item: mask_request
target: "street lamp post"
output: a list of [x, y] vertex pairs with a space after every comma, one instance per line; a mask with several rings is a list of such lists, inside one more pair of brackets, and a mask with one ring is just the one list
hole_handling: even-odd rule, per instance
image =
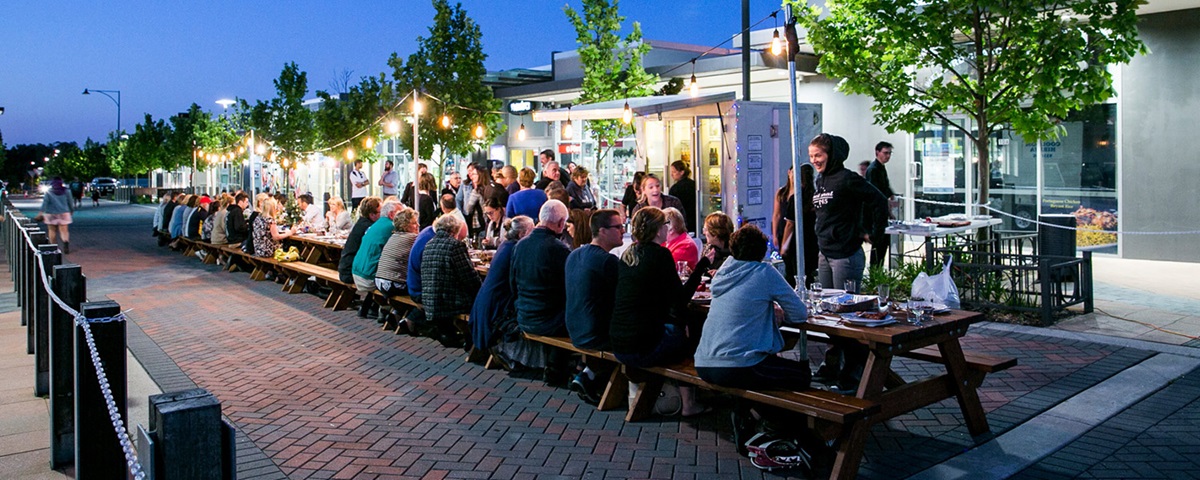
[[[118, 90], [108, 90], [90, 89], [86, 88], [82, 93], [84, 95], [89, 95], [94, 92], [103, 94], [115, 103], [117, 107], [117, 131], [121, 132], [121, 92]], [[111, 96], [112, 92], [116, 94], [116, 97]]]

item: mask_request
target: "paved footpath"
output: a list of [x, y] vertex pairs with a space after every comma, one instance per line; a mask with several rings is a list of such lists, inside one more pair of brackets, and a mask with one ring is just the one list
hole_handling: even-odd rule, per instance
[[[91, 297], [108, 296], [130, 312], [130, 350], [164, 392], [197, 385], [214, 393], [240, 432], [239, 477], [249, 478], [803, 478], [799, 471], [763, 473], [735, 454], [726, 408], [698, 419], [661, 418], [626, 424], [622, 412], [598, 412], [566, 391], [464, 362], [461, 351], [448, 350], [429, 340], [394, 336], [349, 312], [330, 312], [315, 296], [283, 294], [274, 282], [251, 282], [244, 273], [230, 274], [156, 246], [149, 233], [150, 208], [106, 203], [96, 210], [84, 209], [72, 227], [72, 253], [67, 260], [83, 265]], [[1019, 357], [1020, 366], [989, 376], [980, 391], [993, 433], [973, 439], [963, 425], [956, 402], [945, 401], [873, 427], [860, 478], [1192, 478], [1200, 471], [1200, 349], [1070, 332], [985, 323], [974, 327], [963, 343], [971, 350]], [[940, 372], [941, 367], [899, 359], [897, 372], [909, 380]]]

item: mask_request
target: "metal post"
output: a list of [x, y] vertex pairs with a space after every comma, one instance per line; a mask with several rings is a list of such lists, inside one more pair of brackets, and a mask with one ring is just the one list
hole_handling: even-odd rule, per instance
[[741, 0], [741, 14], [742, 20], [741, 41], [742, 78], [743, 96], [742, 100], [747, 101], [751, 101], [751, 77], [750, 70], [751, 66], [750, 33], [750, 9], [749, 0]]
[[[37, 276], [41, 274], [38, 269], [38, 253], [26, 245], [23, 249], [25, 260], [25, 269], [23, 283], [23, 295], [24, 299], [23, 310], [23, 323], [27, 328], [27, 354], [35, 354], [34, 318], [36, 303]], [[40, 245], [46, 243], [46, 235], [40, 231], [31, 231], [29, 236], [33, 245]]]
[[[34, 327], [35, 349], [35, 396], [49, 396], [49, 364], [50, 360], [49, 345], [49, 321], [53, 303], [46, 290], [49, 286], [49, 279], [39, 273], [35, 279]], [[39, 259], [46, 272], [53, 272], [53, 268], [62, 263], [62, 255], [55, 243], [48, 245], [39, 245]]]
[[[75, 471], [77, 480], [126, 478], [128, 474], [123, 450], [117, 439], [91, 357], [82, 326], [77, 326], [74, 333], [75, 369]], [[110, 392], [118, 413], [124, 419], [128, 419], [127, 406], [127, 380], [125, 322], [89, 323], [95, 346], [108, 380]], [[85, 302], [80, 310], [88, 320], [108, 318], [120, 314], [120, 307], [115, 301]]]
[[[75, 329], [74, 318], [71, 314], [59, 308], [53, 308], [49, 330], [50, 370], [50, 395], [49, 402], [51, 439], [50, 444], [51, 469], [59, 469], [71, 464], [75, 459], [74, 442], [75, 427], [74, 416], [74, 374], [75, 370], [73, 337]], [[53, 289], [56, 295], [68, 306], [78, 311], [86, 296], [85, 278], [79, 265], [69, 264], [54, 267]]]
[[[790, 33], [787, 44], [789, 89], [789, 118], [791, 138], [792, 178], [793, 188], [796, 198], [803, 190], [801, 180], [801, 157], [798, 120], [795, 56], [797, 52], [792, 51], [793, 45]], [[796, 249], [794, 253], [796, 258], [797, 288], [805, 287], [807, 267], [805, 263], [804, 216], [804, 203], [799, 197], [794, 202], [794, 212], [795, 224], [792, 237], [795, 241]], [[794, 22], [791, 4], [785, 6], [785, 24], [790, 25]], [[800, 352], [807, 352], [806, 334], [801, 332], [798, 348]], [[780, 244], [777, 248], [781, 250], [785, 247]]]

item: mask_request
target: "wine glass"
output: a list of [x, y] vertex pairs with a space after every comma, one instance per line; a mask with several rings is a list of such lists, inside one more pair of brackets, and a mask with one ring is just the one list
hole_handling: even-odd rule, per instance
[[810, 302], [812, 306], [811, 310], [815, 316], [820, 314], [821, 307], [820, 305], [822, 296], [823, 286], [818, 282], [814, 282], [811, 286], [809, 293]]
[[886, 284], [881, 284], [876, 287], [878, 298], [878, 307], [881, 313], [887, 313], [890, 306], [889, 300], [890, 298], [890, 285]]

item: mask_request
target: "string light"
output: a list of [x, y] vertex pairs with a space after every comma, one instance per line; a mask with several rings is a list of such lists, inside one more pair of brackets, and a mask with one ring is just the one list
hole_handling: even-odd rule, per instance
[[775, 26], [770, 47], [770, 51], [772, 55], [779, 56], [783, 53], [782, 43], [778, 28], [778, 23], [777, 12], [773, 12], [771, 16], [775, 21]]
[[400, 129], [400, 122], [394, 119], [387, 121], [387, 130], [390, 135], [395, 135], [399, 133]]
[[519, 141], [524, 141], [526, 138], [526, 131], [524, 123], [522, 122], [518, 131], [517, 136], [517, 137]]
[[441, 125], [443, 129], [447, 129], [450, 128], [451, 124], [451, 120], [449, 116], [445, 114], [441, 117]]
[[624, 105], [622, 116], [622, 122], [627, 125], [631, 124], [633, 117], [633, 113], [627, 100]]
[[266, 152], [266, 145], [261, 143], [256, 146], [256, 153], [261, 156], [265, 154]]
[[374, 141], [373, 137], [368, 136], [364, 141], [364, 148], [368, 150], [369, 150], [373, 149], [375, 144]]
[[567, 118], [565, 123], [562, 129], [562, 139], [572, 139], [574, 134], [572, 122], [570, 118], [570, 111], [571, 107], [569, 105], [567, 108]]
[[353, 148], [347, 148], [345, 155], [347, 160], [352, 162], [355, 158], [355, 152]]
[[474, 130], [474, 134], [477, 139], [481, 139], [484, 137], [485, 131], [484, 126], [481, 124], [477, 124]]
[[689, 85], [689, 92], [691, 97], [697, 97], [699, 92], [699, 87], [695, 73], [695, 61], [693, 58], [692, 62], [692, 73]]
[[422, 112], [423, 106], [416, 94], [414, 93], [413, 105], [412, 110], [413, 115], [420, 115]]

